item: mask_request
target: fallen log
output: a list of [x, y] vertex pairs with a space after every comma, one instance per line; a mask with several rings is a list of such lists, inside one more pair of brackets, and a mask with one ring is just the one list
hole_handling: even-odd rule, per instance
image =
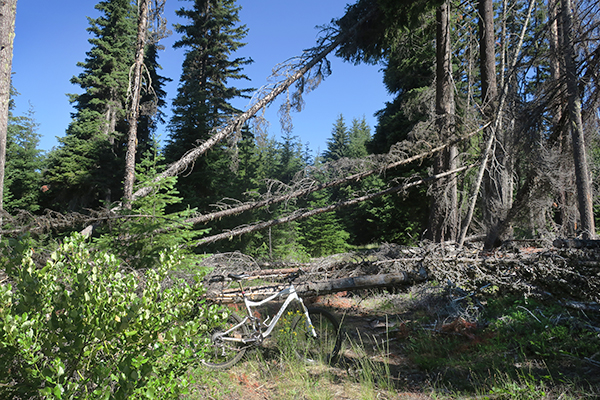
[[557, 248], [564, 248], [585, 249], [583, 248], [590, 249], [596, 249], [600, 248], [600, 240], [582, 239], [555, 239], [552, 244]]
[[[393, 287], [412, 284], [425, 281], [427, 278], [426, 272], [422, 271], [417, 274], [404, 272], [343, 278], [324, 281], [310, 282], [303, 283], [296, 285], [296, 289], [301, 297], [314, 297], [344, 291], [349, 291], [382, 287]], [[284, 287], [281, 285], [269, 285], [267, 286], [262, 286], [247, 288], [246, 293], [247, 298], [254, 301], [258, 301], [266, 298], [280, 291]], [[213, 291], [206, 294], [206, 297], [210, 300], [222, 303], [236, 303], [242, 301], [241, 292], [237, 289], [228, 289], [218, 293]]]

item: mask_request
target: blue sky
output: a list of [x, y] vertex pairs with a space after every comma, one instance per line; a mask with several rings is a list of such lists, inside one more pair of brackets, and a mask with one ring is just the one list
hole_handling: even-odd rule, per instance
[[[32, 106], [42, 136], [40, 147], [46, 151], [57, 144], [56, 137], [62, 137], [71, 119], [72, 108], [68, 101], [67, 93], [79, 93], [79, 88], [69, 82], [71, 78], [82, 71], [76, 64], [85, 60], [85, 53], [90, 49], [87, 16], [94, 18], [100, 14], [94, 9], [97, 0], [20, 0], [17, 7], [16, 32], [13, 61], [13, 83], [20, 95], [16, 100], [16, 115], [22, 115]], [[252, 58], [255, 62], [245, 68], [245, 73], [251, 78], [250, 82], [240, 81], [239, 86], [259, 88], [267, 83], [267, 79], [275, 65], [301, 53], [303, 49], [314, 46], [318, 33], [316, 26], [326, 24], [344, 14], [347, 0], [239, 0], [241, 22], [248, 27], [247, 45], [237, 55]], [[342, 113], [346, 120], [365, 117], [372, 128], [376, 122], [374, 115], [390, 98], [382, 84], [381, 66], [365, 65], [354, 66], [331, 56], [333, 74], [316, 90], [308, 94], [304, 111], [293, 114], [294, 134], [314, 151], [323, 151], [337, 116]], [[178, 34], [174, 34], [162, 42], [166, 48], [160, 55], [159, 61], [163, 68], [162, 75], [174, 79], [166, 89], [169, 104], [176, 94], [184, 53], [182, 49], [171, 49]], [[192, 1], [167, 0], [166, 17], [170, 24], [180, 22], [174, 13], [180, 7], [191, 8]], [[266, 116], [270, 123], [269, 136], [280, 137], [281, 131], [277, 116], [278, 103], [271, 106]], [[158, 133], [163, 140], [169, 134], [161, 127]], [[237, 106], [244, 108], [246, 101]]]

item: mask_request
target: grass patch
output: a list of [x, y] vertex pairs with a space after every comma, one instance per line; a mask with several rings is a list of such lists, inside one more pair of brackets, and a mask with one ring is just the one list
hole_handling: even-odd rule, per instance
[[295, 314], [286, 315], [274, 333], [274, 344], [251, 352], [240, 363], [230, 370], [222, 372], [207, 371], [201, 368], [192, 372], [193, 389], [189, 399], [383, 399], [600, 399], [600, 337], [596, 327], [600, 326], [600, 315], [568, 309], [553, 302], [528, 299], [517, 296], [500, 296], [497, 292], [481, 295], [476, 299], [471, 296], [453, 296], [451, 291], [438, 285], [401, 294], [385, 292], [365, 294], [365, 299], [355, 298], [355, 303], [360, 305], [360, 316], [341, 313], [348, 336], [342, 349], [340, 362], [333, 366], [323, 364], [309, 365], [299, 360], [289, 336], [289, 321]]
[[554, 303], [509, 296], [488, 298], [482, 316], [476, 321], [468, 321], [461, 317], [441, 323], [431, 314], [429, 324], [423, 323], [413, 324], [411, 333], [405, 343], [408, 356], [413, 363], [436, 379], [436, 384], [458, 393], [488, 395], [492, 398], [529, 399], [554, 398], [549, 394], [558, 390], [564, 397], [571, 394], [575, 398], [590, 398], [586, 388], [592, 388], [600, 383], [597, 377], [599, 370], [594, 358], [600, 356], [600, 337], [596, 327], [599, 321], [579, 311], [569, 310]]

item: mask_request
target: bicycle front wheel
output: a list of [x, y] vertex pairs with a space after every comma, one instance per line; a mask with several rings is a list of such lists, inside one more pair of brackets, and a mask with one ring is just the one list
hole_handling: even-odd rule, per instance
[[247, 345], [238, 341], [227, 340], [228, 338], [235, 339], [247, 338], [249, 333], [248, 328], [244, 323], [232, 331], [225, 334], [224, 333], [241, 323], [242, 319], [236, 314], [231, 311], [226, 322], [211, 333], [210, 343], [202, 361], [205, 366], [212, 369], [226, 369], [237, 363], [243, 356], [246, 350]]
[[298, 315], [293, 321], [291, 327], [292, 338], [297, 355], [306, 362], [311, 363], [332, 363], [336, 360], [341, 347], [342, 337], [338, 320], [331, 314], [328, 311], [316, 308], [309, 308], [308, 310], [310, 319], [316, 336], [314, 336], [313, 331], [304, 314]]

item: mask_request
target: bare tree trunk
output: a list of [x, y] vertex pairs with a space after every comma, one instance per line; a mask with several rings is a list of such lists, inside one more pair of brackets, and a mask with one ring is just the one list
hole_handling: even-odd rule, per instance
[[131, 204], [133, 196], [133, 188], [135, 177], [135, 164], [137, 141], [137, 129], [139, 114], [139, 110], [141, 91], [141, 81], [147, 32], [147, 20], [149, 5], [149, 0], [138, 0], [138, 20], [137, 43], [135, 62], [133, 66], [133, 77], [130, 81], [131, 95], [131, 102], [129, 115], [128, 119], [129, 125], [128, 139], [127, 146], [124, 183], [124, 208], [131, 209]]
[[595, 231], [592, 200], [591, 179], [587, 164], [585, 140], [581, 112], [581, 101], [578, 90], [577, 83], [577, 69], [575, 61], [575, 53], [572, 28], [572, 18], [571, 9], [572, 5], [570, 0], [562, 0], [561, 5], [562, 29], [564, 49], [563, 55], [565, 64], [565, 70], [567, 87], [568, 107], [572, 140], [579, 211], [584, 239], [595, 238]]
[[[469, 205], [459, 240], [459, 246], [463, 244], [473, 216], [476, 202], [487, 166], [495, 136], [495, 132], [500, 125], [500, 120], [506, 99], [506, 95], [508, 90], [508, 79], [505, 79], [499, 99], [497, 109], [493, 119], [492, 130], [489, 135], [481, 158], [481, 164], [469, 198]], [[530, 0], [526, 18], [521, 31], [518, 44], [509, 68], [509, 73], [513, 72], [518, 61], [521, 47], [522, 47], [527, 27], [531, 18], [531, 14], [535, 3], [534, 0]]]
[[[553, 129], [558, 132], [557, 143], [561, 157], [565, 156], [558, 166], [561, 172], [559, 176], [560, 181], [555, 185], [558, 207], [559, 224], [561, 225], [560, 234], [570, 238], [575, 234], [577, 217], [576, 213], [573, 213], [573, 204], [577, 202], [568, 188], [573, 186], [572, 176], [574, 176], [573, 165], [571, 154], [571, 145], [568, 134], [562, 128], [563, 111], [562, 104], [566, 103], [562, 94], [564, 90], [560, 90], [558, 95], [560, 96], [559, 104], [555, 109], [552, 118]], [[552, 80], [556, 85], [564, 85], [561, 79], [563, 74], [561, 67], [561, 62], [564, 58], [561, 53], [562, 45], [562, 39], [559, 31], [560, 7], [558, 0], [549, 0], [548, 4], [549, 20], [550, 67], [550, 72]], [[568, 153], [569, 157], [565, 157]]]
[[[483, 187], [483, 222], [488, 230], [484, 246], [488, 248], [499, 239], [498, 234], [498, 224], [505, 220], [506, 215], [511, 206], [512, 196], [511, 172], [512, 170], [510, 157], [508, 153], [510, 145], [510, 139], [507, 132], [503, 128], [500, 117], [494, 130], [488, 128], [487, 135], [495, 135], [493, 148], [494, 156], [489, 164]], [[480, 62], [483, 112], [487, 120], [494, 120], [498, 111], [498, 91], [496, 70], [495, 34], [493, 0], [480, 0], [478, 4], [479, 18], [480, 53]]]
[[13, 51], [15, 33], [14, 32], [16, 13], [17, 0], [4, 0], [0, 2], [0, 227], [2, 224], [3, 202], [5, 167], [6, 149], [10, 93]]
[[[296, 289], [299, 294], [304, 297], [320, 296], [343, 291], [347, 291], [367, 289], [381, 287], [396, 287], [404, 285], [410, 285], [422, 282], [428, 279], [426, 274], [421, 275], [416, 273], [399, 272], [401, 273], [396, 273], [351, 277], [335, 279], [324, 281], [302, 283], [296, 284]], [[237, 289], [227, 289], [222, 292], [210, 291], [205, 295], [209, 299], [223, 303], [234, 303], [242, 301], [241, 292]], [[282, 289], [278, 286], [269, 285], [267, 286], [253, 287], [245, 292], [246, 297], [251, 300], [257, 301], [267, 298]]]
[[[438, 8], [436, 15], [437, 22], [436, 43], [436, 114], [438, 130], [444, 141], [448, 139], [452, 134], [454, 124], [453, 120], [455, 109], [452, 81], [451, 51], [450, 44], [450, 11], [449, 2], [447, 1]], [[433, 186], [433, 195], [429, 221], [428, 237], [435, 242], [457, 239], [459, 227], [458, 210], [457, 182], [455, 176], [451, 176], [447, 179], [436, 181]], [[438, 174], [444, 171], [456, 169], [458, 161], [458, 151], [456, 145], [449, 147], [435, 157], [434, 164], [434, 173]]]

